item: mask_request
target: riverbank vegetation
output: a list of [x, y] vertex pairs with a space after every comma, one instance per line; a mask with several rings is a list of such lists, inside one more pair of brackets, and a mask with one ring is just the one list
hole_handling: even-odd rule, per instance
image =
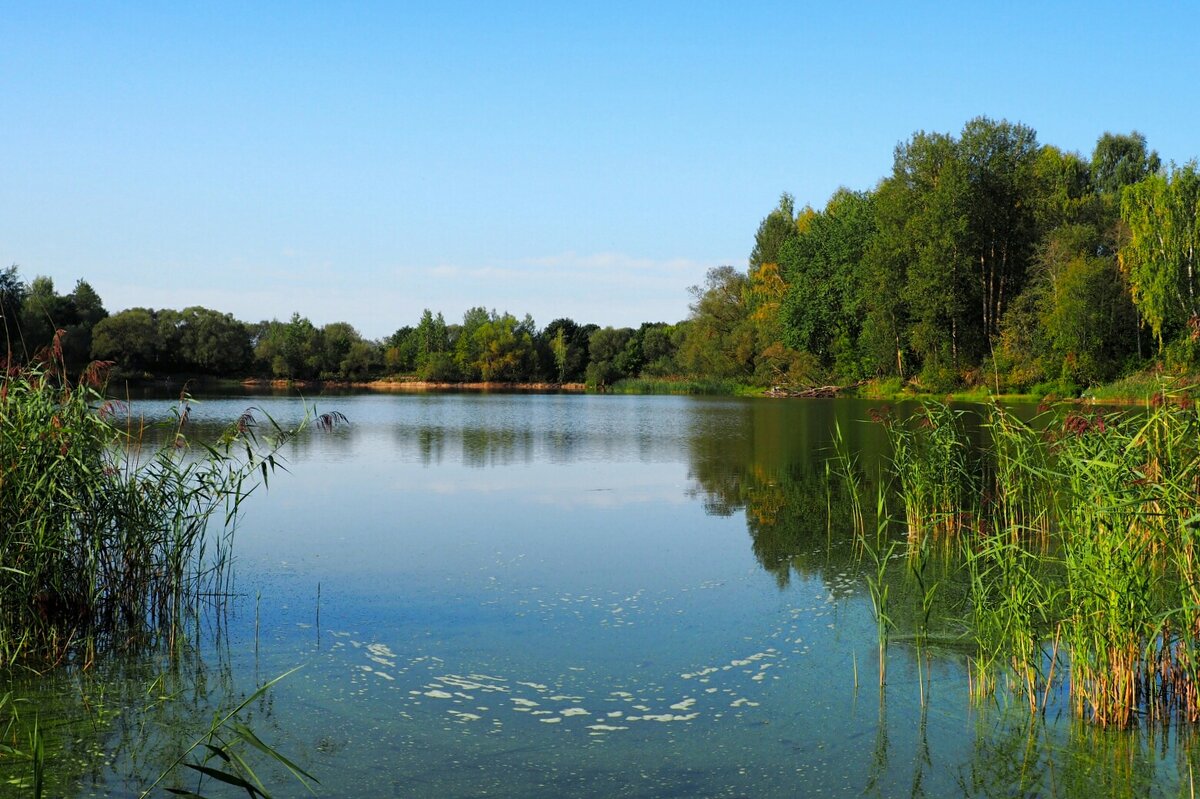
[[[231, 569], [234, 529], [242, 501], [276, 469], [276, 449], [296, 431], [283, 431], [267, 415], [248, 410], [215, 439], [193, 444], [188, 435], [189, 400], [185, 394], [166, 430], [149, 430], [125, 403], [105, 398], [105, 378], [111, 363], [93, 362], [75, 381], [67, 373], [61, 330], [26, 366], [9, 366], [0, 378], [0, 670], [11, 676], [24, 668], [37, 675], [64, 665], [84, 674], [106, 654], [160, 651], [173, 658], [193, 640], [208, 609], [220, 613], [232, 597]], [[267, 791], [237, 749], [249, 749], [284, 766], [301, 780], [313, 778], [262, 741], [237, 715], [273, 685], [269, 682], [227, 714], [214, 720], [206, 733], [164, 770], [157, 783], [171, 779], [170, 792], [199, 796], [205, 778], [265, 796]], [[0, 763], [9, 784], [27, 789], [36, 798], [67, 779], [67, 774], [47, 771], [47, 762], [61, 761], [67, 748], [54, 724], [47, 726], [37, 705], [25, 713], [8, 693], [0, 698]], [[183, 790], [178, 773], [184, 767], [199, 775], [193, 789]], [[335, 412], [316, 419], [321, 428], [346, 420]], [[201, 744], [206, 757], [188, 759]], [[86, 756], [70, 765], [87, 769]], [[92, 718], [93, 734], [105, 725]]]
[[[22, 663], [36, 667], [68, 661], [86, 665], [102, 650], [118, 650], [156, 640], [172, 648], [187, 620], [229, 593], [229, 563], [234, 525], [241, 501], [276, 467], [275, 447], [289, 434], [249, 410], [216, 440], [193, 446], [187, 437], [189, 406], [185, 396], [161, 445], [151, 445], [144, 425], [124, 403], [104, 398], [105, 363], [92, 363], [76, 382], [68, 377], [58, 336], [29, 366], [11, 367], [0, 380], [0, 668]], [[222, 523], [221, 533], [205, 532], [211, 518]]]
[[206, 308], [166, 309], [131, 308], [109, 316], [95, 291], [84, 280], [61, 296], [47, 277], [24, 284], [14, 266], [0, 274], [0, 307], [5, 323], [5, 348], [19, 361], [63, 329], [64, 358], [77, 368], [92, 358], [113, 360], [125, 376], [197, 375], [307, 380], [365, 381], [393, 376], [437, 382], [585, 383], [594, 388], [698, 385], [725, 391], [748, 388], [862, 385], [872, 395], [968, 391], [1069, 396], [1133, 376], [1192, 375], [1200, 364], [1200, 304], [1196, 255], [1200, 241], [1200, 173], [1195, 162], [1165, 165], [1139, 133], [1101, 135], [1089, 157], [1041, 143], [1028, 125], [978, 117], [956, 134], [919, 132], [896, 147], [892, 172], [868, 190], [840, 189], [820, 208], [798, 207], [787, 193], [756, 230], [747, 267], [715, 266], [696, 287], [688, 319], [620, 329], [560, 318], [539, 329], [533, 319], [476, 306], [455, 323], [430, 310], [381, 341], [367, 340], [347, 321], [317, 326], [303, 316], [248, 323]]
[[[1052, 413], [1025, 422], [995, 404], [980, 419], [935, 403], [907, 416], [878, 415], [891, 443], [891, 455], [875, 483], [881, 498], [879, 535], [869, 536], [859, 528], [865, 552], [879, 552], [901, 541], [910, 564], [923, 563], [935, 552], [955, 567], [943, 570], [941, 579], [958, 584], [957, 601], [939, 608], [945, 626], [960, 626], [971, 645], [972, 692], [978, 698], [1013, 696], [1036, 714], [1064, 704], [1077, 717], [1108, 728], [1200, 722], [1200, 506], [1200, 420], [1194, 402], [1159, 396], [1148, 412]], [[863, 505], [867, 500], [842, 454], [839, 483]], [[922, 608], [927, 625], [930, 602]]]

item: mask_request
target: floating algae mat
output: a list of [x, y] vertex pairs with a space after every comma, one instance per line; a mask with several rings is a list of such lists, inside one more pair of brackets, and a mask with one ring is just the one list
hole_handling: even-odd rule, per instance
[[[912, 562], [901, 549], [866, 558], [855, 538], [852, 503], [826, 469], [836, 426], [867, 477], [882, 463], [888, 439], [865, 403], [671, 397], [453, 394], [321, 397], [318, 410], [341, 410], [352, 424], [325, 435], [300, 436], [286, 446], [288, 469], [247, 501], [236, 539], [235, 602], [223, 614], [202, 620], [181, 653], [139, 655], [38, 678], [10, 677], [22, 725], [37, 713], [52, 768], [47, 796], [137, 796], [207, 725], [214, 710], [235, 705], [267, 680], [301, 665], [243, 714], [258, 735], [320, 780], [318, 796], [441, 797], [1144, 796], [1186, 793], [1196, 752], [1187, 725], [1102, 732], [1074, 721], [1065, 697], [1050, 695], [1036, 716], [1002, 689], [972, 701], [970, 630], [949, 611], [960, 606], [969, 588], [951, 565], [931, 558], [921, 579], [938, 582], [938, 605], [928, 614]], [[285, 426], [303, 414], [300, 400], [278, 397], [211, 397], [197, 405], [190, 420], [200, 432], [257, 405]], [[878, 629], [869, 581], [884, 575], [890, 631], [885, 689], [878, 686]], [[0, 795], [28, 796], [26, 763], [0, 754]], [[278, 796], [306, 795], [288, 774], [268, 765], [259, 773]]]

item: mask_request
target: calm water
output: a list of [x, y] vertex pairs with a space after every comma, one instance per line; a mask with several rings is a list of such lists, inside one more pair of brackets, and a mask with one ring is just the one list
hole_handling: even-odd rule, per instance
[[[248, 710], [255, 731], [320, 779], [319, 795], [370, 797], [662, 797], [1187, 795], [1187, 765], [1174, 735], [1099, 735], [1053, 716], [1031, 721], [1022, 708], [969, 703], [961, 625], [949, 618], [936, 621], [942, 645], [918, 654], [908, 636], [919, 607], [902, 561], [889, 571], [897, 633], [890, 647], [887, 690], [879, 693], [875, 625], [862, 567], [850, 551], [842, 498], [826, 490], [824, 464], [835, 419], [867, 468], [882, 446], [881, 430], [866, 422], [870, 403], [647, 397], [458, 394], [321, 398], [318, 410], [341, 410], [352, 424], [327, 435], [313, 431], [287, 445], [288, 469], [251, 498], [237, 535], [237, 601], [228, 614], [205, 619], [184, 657], [115, 664], [14, 686], [47, 720], [58, 791], [66, 795], [136, 795], [209, 720], [213, 710], [294, 666], [303, 665]], [[285, 424], [301, 417], [296, 398], [208, 398], [192, 411], [196, 423], [230, 421], [252, 401]], [[276, 796], [306, 795], [298, 785], [274, 774]], [[955, 605], [955, 577], [942, 574], [942, 608]], [[140, 410], [163, 415], [166, 405], [146, 400]]]

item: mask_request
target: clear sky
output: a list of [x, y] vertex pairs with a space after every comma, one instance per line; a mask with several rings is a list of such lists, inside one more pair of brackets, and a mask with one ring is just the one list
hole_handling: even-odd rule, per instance
[[757, 224], [784, 191], [819, 208], [838, 186], [868, 189], [890, 170], [893, 147], [917, 130], [956, 132], [977, 114], [1030, 124], [1043, 142], [1088, 154], [1101, 132], [1140, 130], [1165, 159], [1182, 162], [1200, 155], [1200, 3], [615, 2], [233, 3], [11, 3], [0, 0], [0, 265], [18, 264], [24, 278], [48, 274], [62, 293], [87, 278], [112, 312], [135, 305], [179, 308], [200, 303], [250, 321], [301, 313], [316, 323], [348, 320], [369, 337], [383, 337], [431, 308], [456, 322], [471, 305], [531, 314], [541, 327], [560, 315], [605, 326], [679, 320], [687, 315], [688, 291], [712, 265], [745, 265]]

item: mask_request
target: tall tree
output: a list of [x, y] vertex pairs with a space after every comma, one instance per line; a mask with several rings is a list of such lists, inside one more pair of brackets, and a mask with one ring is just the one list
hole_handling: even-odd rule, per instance
[[791, 347], [813, 353], [826, 367], [836, 364], [839, 374], [852, 380], [860, 377], [858, 345], [864, 307], [864, 254], [875, 231], [873, 200], [870, 194], [839, 189], [830, 199], [823, 211], [812, 215], [801, 232], [784, 246], [779, 259], [786, 288], [780, 303], [781, 340]]
[[0, 357], [7, 358], [20, 358], [23, 354], [20, 335], [20, 313], [28, 288], [20, 278], [18, 266], [14, 264], [0, 272], [0, 329], [4, 334], [2, 351]]
[[790, 194], [782, 193], [778, 206], [769, 213], [761, 222], [755, 236], [755, 242], [749, 258], [749, 268], [751, 273], [765, 263], [778, 263], [779, 252], [787, 240], [796, 234], [796, 223], [794, 211], [794, 200]]
[[[580, 325], [570, 318], [560, 318], [551, 321], [538, 337], [538, 347], [544, 360], [542, 372], [549, 379], [553, 379], [557, 376], [560, 382], [580, 382], [584, 380], [589, 357], [590, 335], [597, 327], [593, 325]], [[552, 342], [558, 338], [560, 331], [565, 348], [564, 360], [560, 370]]]
[[1133, 130], [1130, 134], [1116, 134], [1106, 132], [1100, 136], [1094, 149], [1091, 161], [1092, 184], [1099, 193], [1119, 195], [1124, 187], [1132, 185], [1159, 171], [1161, 167], [1161, 159], [1156, 151], [1148, 150], [1145, 135]]
[[529, 374], [534, 350], [531, 332], [532, 320], [527, 324], [518, 321], [513, 315], [506, 313], [497, 315], [493, 313], [487, 321], [475, 328], [473, 334], [474, 350], [479, 354], [473, 368], [485, 382], [515, 382], [526, 378]]
[[565, 380], [568, 350], [568, 346], [563, 328], [559, 327], [555, 333], [549, 345], [554, 361], [558, 382], [562, 384]]
[[416, 367], [419, 373], [426, 369], [440, 355], [447, 353], [450, 347], [449, 336], [446, 323], [440, 312], [435, 316], [429, 309], [425, 309], [414, 333], [416, 340]]
[[250, 364], [252, 353], [250, 333], [246, 325], [229, 314], [194, 305], [181, 311], [182, 323], [179, 333], [180, 360], [186, 370], [215, 375], [242, 375]]
[[689, 290], [693, 296], [687, 333], [678, 356], [683, 367], [692, 374], [720, 377], [745, 377], [753, 374], [755, 344], [752, 329], [746, 324], [749, 313], [746, 295], [749, 282], [747, 275], [728, 265], [707, 270], [705, 286], [694, 286]]
[[454, 344], [454, 360], [462, 377], [467, 381], [480, 379], [481, 343], [475, 336], [476, 331], [489, 322], [492, 316], [485, 307], [479, 306], [468, 309], [464, 314], [463, 323]]
[[605, 327], [594, 331], [590, 338], [590, 361], [586, 372], [588, 384], [598, 387], [605, 387], [620, 379], [630, 376], [624, 367], [622, 357], [634, 333], [633, 329]]
[[109, 315], [102, 302], [100, 297], [90, 284], [80, 278], [67, 298], [75, 312], [76, 323], [67, 326], [67, 336], [64, 345], [64, 354], [68, 363], [78, 366], [86, 363], [90, 356], [94, 326]]
[[1054, 278], [1054, 291], [1047, 293], [1043, 322], [1049, 342], [1061, 364], [1061, 376], [1079, 385], [1088, 385], [1110, 379], [1115, 375], [1120, 359], [1129, 352], [1129, 331], [1133, 309], [1112, 257], [1079, 255], [1067, 262]]
[[1128, 228], [1130, 238], [1120, 252], [1120, 264], [1129, 281], [1134, 302], [1162, 348], [1164, 341], [1199, 314], [1198, 297], [1200, 242], [1200, 180], [1196, 162], [1192, 161], [1165, 174], [1153, 174], [1123, 190], [1121, 204], [1121, 216]]
[[906, 212], [899, 221], [903, 229], [892, 232], [900, 244], [906, 275], [901, 292], [911, 318], [909, 341], [921, 359], [926, 380], [941, 382], [980, 352], [982, 337], [973, 296], [974, 286], [967, 206], [969, 187], [966, 166], [958, 156], [956, 142], [948, 135], [918, 133], [907, 143], [898, 147], [892, 180], [899, 184]]
[[68, 299], [57, 294], [52, 279], [45, 276], [37, 276], [29, 285], [19, 316], [24, 344], [32, 356], [49, 346], [58, 329], [62, 329], [77, 324], [78, 320], [74, 306]]
[[99, 360], [113, 360], [126, 369], [144, 371], [152, 370], [157, 366], [159, 359], [155, 313], [149, 308], [131, 308], [103, 319], [93, 329], [92, 356]]
[[957, 147], [965, 165], [968, 191], [965, 208], [969, 233], [969, 243], [978, 273], [978, 298], [983, 339], [990, 342], [999, 331], [999, 322], [1010, 300], [1022, 287], [1038, 236], [1034, 208], [1037, 162], [1040, 154], [1035, 131], [1028, 126], [980, 117], [966, 123]]

